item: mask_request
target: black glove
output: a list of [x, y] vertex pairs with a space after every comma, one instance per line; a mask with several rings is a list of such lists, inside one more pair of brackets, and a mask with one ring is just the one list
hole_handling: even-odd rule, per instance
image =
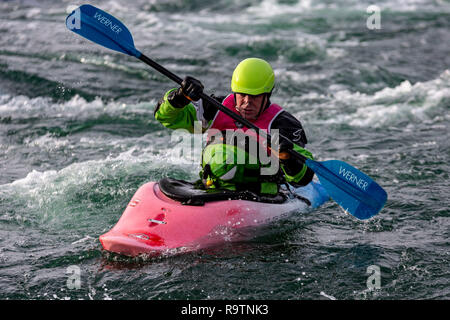
[[168, 97], [168, 101], [172, 106], [177, 108], [181, 108], [187, 105], [192, 101], [197, 101], [200, 99], [200, 95], [203, 91], [204, 87], [200, 81], [192, 77], [188, 76], [183, 80], [179, 89], [170, 93]]
[[279, 152], [290, 152], [288, 151], [293, 149], [293, 147], [294, 147], [292, 142], [287, 141], [287, 140], [280, 137], [279, 146]]
[[188, 76], [183, 80], [183, 81], [179, 90], [183, 94], [189, 98], [190, 100], [197, 101], [200, 99], [200, 95], [203, 91], [204, 87], [202, 83], [198, 80], [192, 77]]
[[285, 139], [280, 138], [279, 149], [279, 156], [280, 162], [284, 167], [285, 171], [290, 175], [294, 175], [300, 171], [303, 167], [304, 161], [290, 154], [290, 151], [292, 151], [294, 147], [293, 143], [285, 140]]

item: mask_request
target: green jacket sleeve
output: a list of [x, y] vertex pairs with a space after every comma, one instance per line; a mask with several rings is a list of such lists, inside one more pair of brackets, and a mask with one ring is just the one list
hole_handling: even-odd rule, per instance
[[[290, 167], [297, 166], [293, 163], [298, 162], [292, 158], [293, 164], [281, 164], [281, 167], [285, 176], [286, 181], [289, 183], [304, 185], [308, 184], [312, 179], [314, 172], [310, 169], [304, 164], [299, 166], [299, 170], [296, 174], [291, 172], [287, 173], [287, 171], [291, 171], [293, 170], [286, 170], [285, 165], [289, 165]], [[313, 160], [313, 156], [311, 152], [306, 149], [294, 144], [294, 150], [303, 155], [307, 158]]]
[[159, 121], [161, 124], [170, 129], [185, 129], [194, 134], [194, 123], [197, 119], [196, 109], [192, 103], [189, 104], [183, 108], [176, 108], [172, 106], [169, 102], [167, 98], [170, 92], [177, 89], [171, 89], [165, 94], [163, 98], [160, 102], [155, 111], [155, 119]]

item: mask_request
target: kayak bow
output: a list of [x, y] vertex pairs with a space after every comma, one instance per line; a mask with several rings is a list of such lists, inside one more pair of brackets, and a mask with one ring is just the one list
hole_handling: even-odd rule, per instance
[[311, 208], [317, 208], [329, 199], [325, 190], [319, 183], [311, 182], [308, 186], [297, 189], [297, 193], [310, 201], [311, 207], [298, 200], [286, 199], [279, 203], [262, 202], [238, 199], [228, 200], [208, 201], [201, 205], [186, 205], [167, 196], [161, 188], [161, 182], [149, 182], [139, 188], [129, 203], [116, 225], [108, 232], [100, 236], [100, 242], [105, 250], [129, 256], [136, 256], [142, 254], [153, 255], [180, 250], [187, 251], [206, 247], [216, 243], [234, 240], [233, 235], [237, 229], [263, 225], [292, 212], [305, 211]]

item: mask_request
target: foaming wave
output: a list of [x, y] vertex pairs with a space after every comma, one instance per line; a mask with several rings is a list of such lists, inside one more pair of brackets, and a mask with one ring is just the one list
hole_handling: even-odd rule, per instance
[[[186, 164], [177, 157], [167, 157], [165, 153], [158, 154], [154, 154], [154, 149], [151, 147], [145, 149], [132, 148], [116, 157], [110, 157], [100, 160], [92, 160], [84, 162], [71, 164], [67, 167], [60, 170], [52, 170], [41, 172], [34, 170], [25, 177], [8, 184], [0, 185], [0, 191], [5, 191], [12, 188], [25, 189], [32, 193], [34, 189], [39, 189], [43, 187], [60, 183], [57, 187], [64, 186], [81, 186], [87, 183], [98, 181], [104, 178], [119, 178], [130, 175], [135, 175], [140, 172], [144, 174], [152, 171], [161, 173], [170, 171], [175, 166], [182, 165]], [[149, 175], [148, 179], [158, 178], [156, 173], [155, 176]], [[138, 151], [139, 156], [135, 155]]]
[[336, 90], [331, 97], [332, 100], [322, 103], [318, 109], [326, 108], [326, 112], [321, 113], [321, 119], [313, 120], [313, 122], [331, 124], [345, 124], [362, 127], [366, 126], [379, 127], [407, 122], [438, 122], [448, 118], [448, 112], [444, 112], [448, 107], [450, 100], [450, 70], [445, 70], [437, 79], [426, 82], [419, 82], [413, 85], [408, 81], [402, 82], [399, 86], [392, 88], [385, 88], [372, 95], [364, 94], [359, 92], [353, 93], [347, 90]]
[[22, 96], [0, 95], [0, 117], [9, 118], [13, 120], [18, 119], [41, 118], [73, 118], [82, 119], [95, 117], [102, 114], [117, 115], [129, 111], [152, 114], [154, 105], [156, 104], [156, 100], [144, 103], [134, 104], [129, 104], [112, 101], [104, 102], [99, 96], [89, 102], [77, 94], [68, 101], [61, 103], [56, 103], [47, 97], [41, 97], [31, 98], [21, 95]]
[[322, 3], [316, 1], [308, 0], [300, 0], [294, 4], [282, 4], [275, 0], [263, 0], [258, 5], [248, 8], [247, 11], [254, 14], [258, 16], [269, 17], [285, 14], [301, 13], [307, 11], [314, 9], [322, 9], [326, 7], [326, 5]]
[[190, 171], [195, 172], [191, 167], [187, 166], [175, 157], [169, 158], [164, 154], [154, 154], [153, 149], [149, 147], [148, 150], [141, 150], [137, 152], [133, 148], [115, 157], [110, 157], [100, 160], [93, 160], [72, 164], [60, 170], [50, 170], [42, 172], [34, 170], [25, 177], [8, 184], [0, 185], [0, 199], [15, 209], [14, 213], [7, 213], [1, 218], [15, 221], [19, 221], [10, 215], [27, 217], [26, 223], [36, 224], [41, 226], [52, 225], [77, 224], [92, 219], [93, 215], [106, 214], [120, 209], [115, 208], [122, 202], [126, 203], [139, 186], [145, 182], [158, 180], [166, 176], [175, 176], [179, 178], [194, 179]]
[[[257, 4], [247, 9], [247, 11], [253, 13], [258, 16], [270, 17], [279, 15], [290, 14], [298, 14], [322, 9], [341, 11], [345, 10], [352, 11], [359, 10], [365, 12], [368, 7], [374, 4], [372, 1], [363, 1], [349, 0], [341, 1], [337, 4], [332, 1], [321, 1], [303, 0], [287, 3], [279, 3], [282, 1], [274, 0], [264, 0]], [[450, 10], [450, 6], [446, 3], [442, 1], [414, 0], [405, 0], [399, 1], [385, 0], [381, 0], [374, 3], [383, 10], [407, 12], [422, 10], [442, 12]]]

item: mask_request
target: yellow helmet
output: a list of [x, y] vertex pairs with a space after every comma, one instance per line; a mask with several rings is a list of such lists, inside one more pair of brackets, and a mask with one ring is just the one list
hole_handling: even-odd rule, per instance
[[275, 77], [273, 69], [267, 61], [257, 58], [247, 58], [239, 63], [233, 73], [231, 83], [231, 90], [236, 93], [243, 93], [251, 95], [258, 95], [264, 93], [271, 93], [275, 83]]

